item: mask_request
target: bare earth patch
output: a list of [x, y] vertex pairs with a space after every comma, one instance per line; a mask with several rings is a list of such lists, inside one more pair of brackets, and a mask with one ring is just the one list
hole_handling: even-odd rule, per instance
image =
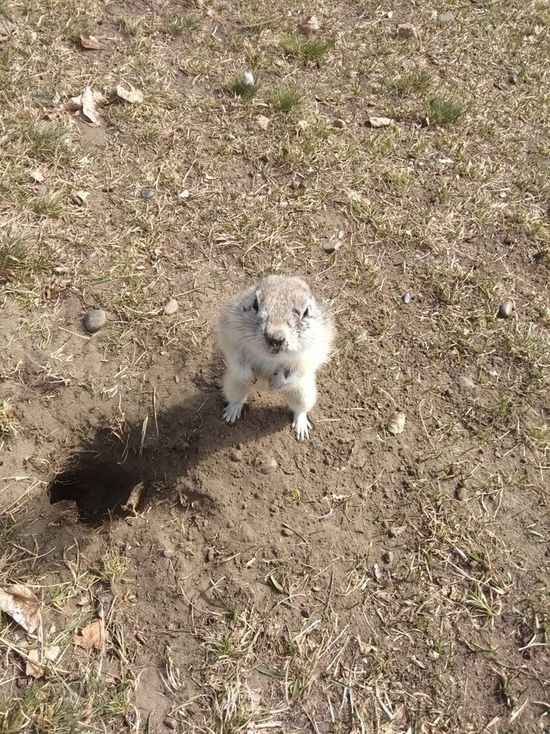
[[[550, 202], [550, 69], [548, 58], [550, 11], [544, 0], [477, 2], [324, 3], [208, 0], [108, 2], [6, 0], [0, 3], [0, 595], [0, 732], [138, 732], [370, 734], [532, 733], [549, 731], [549, 705]], [[255, 396], [234, 428], [223, 424], [219, 383], [224, 365], [213, 347], [213, 330], [223, 300], [268, 272], [302, 275], [336, 315], [338, 334], [335, 355], [321, 376], [310, 441], [296, 442], [285, 406], [266, 394]], [[41, 621], [35, 630], [10, 607], [12, 591]], [[104, 309], [107, 323], [91, 335], [82, 324], [89, 309]], [[400, 433], [388, 424], [397, 410], [406, 416]]]

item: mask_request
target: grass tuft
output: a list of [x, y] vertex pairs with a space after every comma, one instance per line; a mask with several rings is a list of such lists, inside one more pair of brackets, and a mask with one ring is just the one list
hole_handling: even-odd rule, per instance
[[41, 123], [29, 122], [24, 126], [22, 136], [23, 141], [28, 145], [28, 149], [29, 154], [38, 159], [43, 161], [56, 160], [64, 163], [68, 162], [67, 155], [70, 150], [69, 143], [67, 137], [67, 129], [62, 125], [58, 123]]
[[250, 100], [256, 95], [258, 88], [258, 83], [249, 84], [243, 76], [239, 76], [232, 79], [226, 87], [226, 90], [230, 93], [241, 98], [246, 101]]
[[201, 19], [195, 15], [178, 12], [171, 12], [162, 16], [160, 20], [160, 27], [163, 32], [175, 38], [180, 37], [187, 33], [197, 31], [202, 25]]
[[306, 61], [317, 61], [327, 54], [334, 46], [334, 41], [302, 37], [297, 35], [286, 37], [282, 42], [282, 47], [285, 54], [292, 57], [300, 58]]
[[280, 86], [268, 97], [268, 103], [275, 109], [287, 114], [301, 106], [303, 102], [303, 94], [297, 87], [289, 86]]
[[438, 125], [448, 125], [457, 122], [465, 113], [467, 109], [466, 105], [456, 97], [444, 96], [434, 96], [429, 102], [429, 107], [428, 116], [430, 121]]

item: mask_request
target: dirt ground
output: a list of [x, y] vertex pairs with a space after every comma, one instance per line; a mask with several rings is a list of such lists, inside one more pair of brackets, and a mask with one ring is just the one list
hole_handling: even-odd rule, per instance
[[[40, 8], [15, 0], [0, 7], [17, 27], [1, 41], [0, 310], [0, 587], [23, 584], [40, 600], [42, 627], [33, 636], [3, 613], [0, 624], [0, 732], [271, 732], [325, 734], [520, 734], [550, 731], [549, 467], [550, 363], [549, 9], [545, 2], [377, 3], [346, 0], [334, 6], [304, 2], [47, 2]], [[220, 383], [224, 363], [214, 347], [215, 322], [225, 299], [269, 272], [302, 275], [336, 316], [337, 338], [331, 363], [321, 371], [310, 440], [296, 441], [286, 406], [271, 394], [254, 394], [236, 426], [223, 424]], [[108, 97], [95, 127], [65, 104], [88, 85]], [[106, 309], [107, 324], [91, 336], [81, 320], [90, 307]], [[143, 103], [123, 103], [113, 90], [123, 81], [143, 91]], [[387, 423], [397, 409], [407, 417], [403, 433], [392, 436]], [[104, 630], [98, 644], [80, 644], [96, 619]], [[314, 14], [321, 28], [307, 37], [298, 25]], [[255, 73], [254, 95], [236, 84], [249, 69]], [[171, 297], [180, 304], [174, 314], [163, 312]], [[288, 103], [290, 88], [300, 90], [300, 103]], [[90, 34], [101, 48], [81, 48]], [[40, 666], [28, 669], [31, 649]], [[512, 313], [498, 317], [507, 299]], [[342, 246], [326, 251], [331, 236]], [[304, 42], [325, 39], [325, 49]]]

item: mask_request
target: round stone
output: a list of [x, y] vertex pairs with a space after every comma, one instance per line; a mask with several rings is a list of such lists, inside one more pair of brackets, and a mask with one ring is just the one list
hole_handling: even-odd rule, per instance
[[101, 309], [92, 309], [85, 314], [83, 318], [83, 324], [86, 330], [90, 333], [94, 333], [98, 331], [106, 324], [107, 318], [106, 312]]
[[504, 319], [509, 318], [515, 308], [515, 302], [511, 299], [506, 299], [500, 305], [498, 313], [498, 317]]
[[173, 315], [178, 310], [179, 306], [178, 302], [175, 298], [171, 298], [165, 305], [163, 310], [165, 315]]
[[467, 491], [464, 485], [460, 484], [456, 489], [455, 492], [455, 496], [458, 501], [465, 501], [467, 497]]
[[147, 200], [154, 198], [156, 195], [156, 190], [148, 187], [143, 187], [140, 192], [140, 195], [142, 199]]
[[276, 460], [273, 457], [269, 457], [260, 455], [256, 458], [255, 463], [256, 469], [261, 473], [267, 475], [272, 473], [276, 470], [278, 465]]

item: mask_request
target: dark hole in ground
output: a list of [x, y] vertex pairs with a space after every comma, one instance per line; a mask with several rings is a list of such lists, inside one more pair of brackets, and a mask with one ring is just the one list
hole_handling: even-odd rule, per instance
[[116, 517], [125, 514], [123, 506], [127, 501], [132, 490], [141, 480], [140, 473], [129, 466], [124, 467], [113, 458], [106, 456], [99, 456], [93, 452], [82, 452], [73, 460], [68, 468], [54, 477], [49, 486], [50, 503], [54, 504], [63, 500], [70, 500], [76, 503], [81, 521], [92, 524], [100, 523], [109, 517]]

